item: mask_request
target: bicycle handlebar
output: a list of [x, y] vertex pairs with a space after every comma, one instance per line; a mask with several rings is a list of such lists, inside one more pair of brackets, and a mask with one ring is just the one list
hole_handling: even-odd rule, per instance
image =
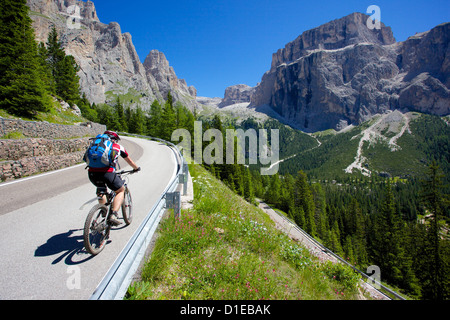
[[117, 172], [118, 175], [127, 174], [133, 174], [138, 172], [139, 170], [140, 172], [140, 166], [137, 170], [131, 169], [133, 170], [129, 170], [127, 171], [123, 170], [119, 172]]

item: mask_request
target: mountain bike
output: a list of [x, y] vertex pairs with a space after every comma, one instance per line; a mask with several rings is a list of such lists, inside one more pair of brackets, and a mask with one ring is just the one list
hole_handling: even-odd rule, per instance
[[[105, 190], [97, 195], [99, 200], [105, 195], [107, 200], [105, 204], [97, 204], [90, 210], [85, 222], [84, 229], [84, 245], [86, 250], [93, 255], [99, 254], [104, 248], [109, 238], [112, 225], [110, 218], [112, 211], [112, 204], [116, 194], [114, 191], [109, 191]], [[124, 187], [125, 187], [123, 204], [121, 208], [123, 220], [127, 226], [132, 222], [133, 217], [132, 212], [132, 199], [130, 191], [128, 187], [128, 179], [127, 175], [135, 173], [137, 171], [132, 170], [126, 171], [117, 172], [118, 175], [125, 180]]]

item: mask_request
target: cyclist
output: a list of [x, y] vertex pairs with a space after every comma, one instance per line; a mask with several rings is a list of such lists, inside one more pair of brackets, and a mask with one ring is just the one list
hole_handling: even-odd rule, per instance
[[116, 193], [112, 206], [112, 214], [110, 218], [111, 223], [115, 226], [122, 224], [118, 219], [118, 212], [122, 204], [124, 197], [124, 182], [115, 172], [119, 155], [133, 168], [134, 173], [141, 170], [131, 158], [123, 146], [117, 143], [120, 139], [119, 135], [115, 132], [107, 130], [104, 133], [110, 138], [113, 143], [113, 148], [115, 156], [111, 166], [103, 168], [89, 168], [88, 173], [89, 179], [97, 188], [97, 195], [102, 197], [99, 201], [100, 204], [106, 204], [106, 196], [101, 193], [107, 191], [106, 186], [108, 187]]

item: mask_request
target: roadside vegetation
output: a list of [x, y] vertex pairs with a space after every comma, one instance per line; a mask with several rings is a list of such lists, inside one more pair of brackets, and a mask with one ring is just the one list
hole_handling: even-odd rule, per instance
[[194, 299], [201, 300], [244, 299], [248, 300], [299, 299], [317, 300], [336, 299], [357, 299], [361, 296], [358, 289], [359, 277], [352, 269], [340, 264], [322, 263], [305, 248], [298, 244], [276, 229], [274, 224], [264, 212], [237, 195], [200, 165], [190, 165], [190, 172], [193, 178], [195, 199], [193, 209], [183, 210], [180, 217], [169, 216], [160, 225], [154, 250], [143, 268], [140, 281], [134, 283], [130, 286], [126, 299], [138, 300], [145, 299]]

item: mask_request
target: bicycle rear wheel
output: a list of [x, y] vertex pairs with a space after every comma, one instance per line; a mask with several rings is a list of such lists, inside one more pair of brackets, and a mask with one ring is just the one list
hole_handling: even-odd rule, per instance
[[109, 235], [110, 227], [107, 222], [107, 217], [108, 209], [105, 205], [97, 204], [90, 211], [86, 219], [84, 227], [84, 244], [87, 251], [93, 255], [97, 255], [99, 253], [104, 249], [107, 239]]
[[129, 225], [132, 221], [133, 217], [132, 212], [132, 199], [130, 191], [127, 186], [125, 189], [125, 191], [124, 198], [122, 206], [122, 214], [126, 225]]

